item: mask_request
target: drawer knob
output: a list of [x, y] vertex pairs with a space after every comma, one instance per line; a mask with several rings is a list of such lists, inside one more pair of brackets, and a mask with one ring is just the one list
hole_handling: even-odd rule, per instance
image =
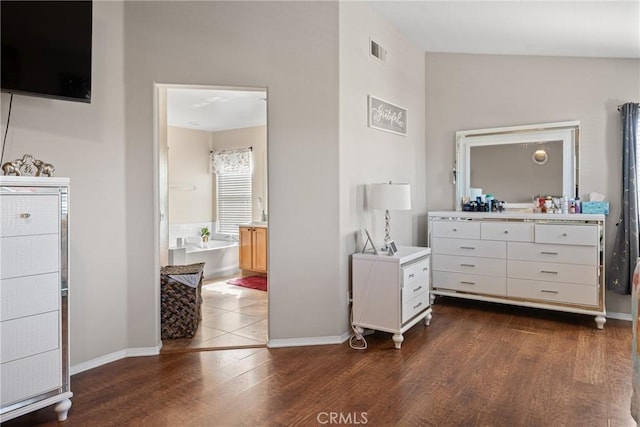
[[424, 272], [428, 271], [428, 268], [426, 267], [424, 267], [422, 271]]
[[510, 231], [506, 230], [505, 229], [504, 234], [509, 234], [509, 232]]
[[416, 276], [414, 275], [416, 274], [412, 273], [410, 275], [409, 273], [409, 278], [412, 278]]
[[563, 237], [567, 237], [568, 234], [566, 232], [562, 234]]
[[31, 214], [29, 213], [21, 213], [20, 215], [20, 219], [21, 218], [25, 219], [30, 218]]
[[453, 232], [457, 232], [457, 228], [453, 228], [452, 230]]

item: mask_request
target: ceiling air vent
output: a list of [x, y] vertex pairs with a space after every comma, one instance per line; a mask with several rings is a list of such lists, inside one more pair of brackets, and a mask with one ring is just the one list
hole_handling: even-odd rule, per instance
[[387, 51], [377, 43], [371, 39], [370, 40], [370, 55], [382, 61], [386, 61]]

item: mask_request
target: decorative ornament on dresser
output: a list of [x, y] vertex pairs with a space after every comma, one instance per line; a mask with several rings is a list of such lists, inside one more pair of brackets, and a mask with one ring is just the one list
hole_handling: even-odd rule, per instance
[[54, 175], [55, 167], [51, 164], [38, 159], [34, 159], [31, 154], [25, 154], [21, 159], [17, 159], [13, 161], [4, 163], [2, 166], [3, 174], [6, 176], [12, 175], [17, 176], [28, 175], [40, 177], [51, 177]]

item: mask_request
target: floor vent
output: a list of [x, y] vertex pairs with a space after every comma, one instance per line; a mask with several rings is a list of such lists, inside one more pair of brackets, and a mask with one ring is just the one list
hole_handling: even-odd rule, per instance
[[371, 39], [370, 40], [370, 55], [382, 61], [386, 61], [387, 51], [377, 43]]

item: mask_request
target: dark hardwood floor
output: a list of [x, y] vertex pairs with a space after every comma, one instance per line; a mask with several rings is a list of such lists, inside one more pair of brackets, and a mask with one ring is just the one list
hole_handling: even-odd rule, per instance
[[[626, 427], [635, 425], [629, 414], [631, 387], [631, 322], [608, 320], [603, 331], [597, 330], [592, 317], [450, 299], [438, 299], [434, 307], [434, 316], [430, 327], [418, 325], [406, 333], [402, 349], [395, 351], [390, 334], [378, 333], [367, 337], [369, 348], [364, 351], [351, 350], [346, 342], [342, 345], [272, 349], [260, 348], [178, 353], [126, 359], [72, 376], [73, 405], [64, 426], [276, 426], [303, 425], [442, 426], [579, 426]], [[57, 425], [53, 408], [47, 408], [5, 423], [6, 427], [16, 426]]]

